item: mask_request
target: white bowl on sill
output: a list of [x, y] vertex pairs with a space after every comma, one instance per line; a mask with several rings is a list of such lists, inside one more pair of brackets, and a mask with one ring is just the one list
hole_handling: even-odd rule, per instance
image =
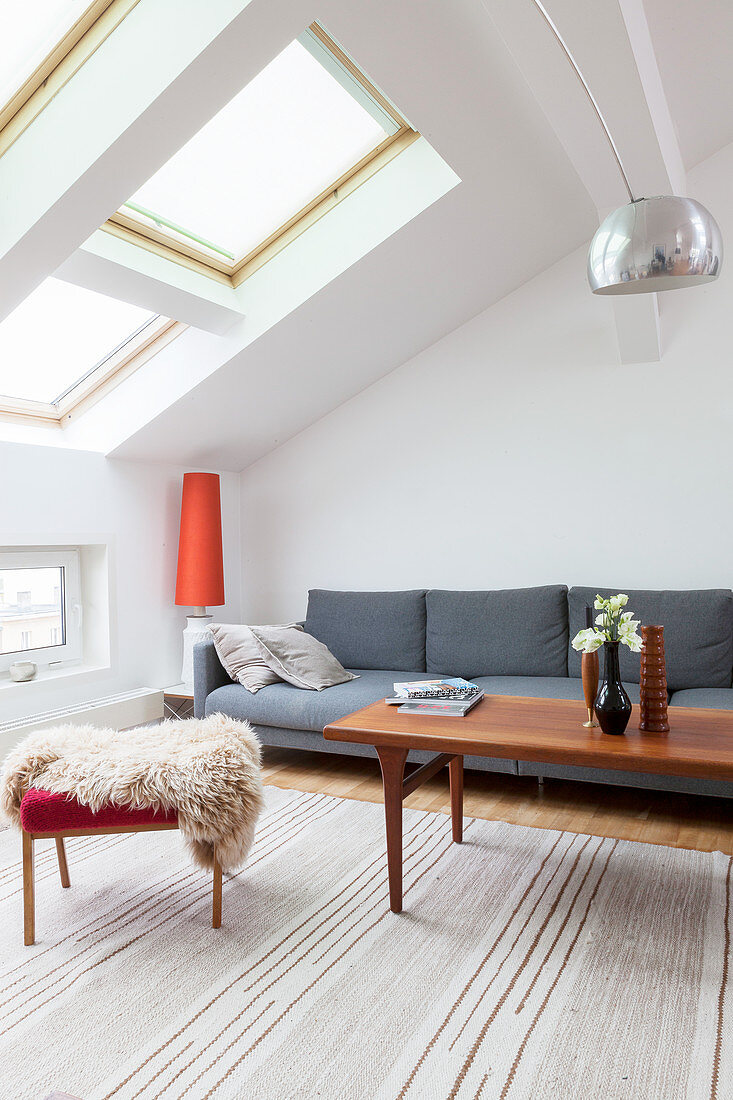
[[10, 679], [16, 682], [26, 682], [34, 679], [38, 670], [36, 664], [30, 661], [23, 661], [14, 663], [10, 666], [9, 671]]

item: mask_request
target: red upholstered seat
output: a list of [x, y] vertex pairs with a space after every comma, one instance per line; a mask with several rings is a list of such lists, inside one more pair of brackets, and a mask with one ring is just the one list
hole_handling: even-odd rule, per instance
[[81, 804], [74, 797], [61, 793], [53, 793], [40, 789], [30, 788], [22, 799], [20, 811], [21, 821], [24, 830], [31, 833], [56, 832], [73, 829], [83, 829], [125, 827], [133, 828], [137, 825], [177, 823], [177, 811], [161, 812], [151, 809], [132, 809], [108, 804], [95, 813]]

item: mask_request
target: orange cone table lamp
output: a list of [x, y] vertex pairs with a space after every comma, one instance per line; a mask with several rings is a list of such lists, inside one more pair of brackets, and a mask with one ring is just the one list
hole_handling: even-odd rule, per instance
[[213, 617], [207, 614], [207, 606], [221, 606], [225, 601], [223, 567], [220, 484], [219, 474], [209, 473], [185, 473], [183, 484], [175, 604], [193, 608], [193, 613], [187, 617], [187, 625], [183, 633], [184, 644], [181, 683], [191, 686], [193, 682], [193, 647], [196, 642], [205, 640], [210, 636], [207, 627]]

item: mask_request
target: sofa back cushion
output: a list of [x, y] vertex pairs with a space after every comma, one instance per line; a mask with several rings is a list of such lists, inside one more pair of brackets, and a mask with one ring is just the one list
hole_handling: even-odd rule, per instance
[[430, 590], [426, 596], [427, 620], [426, 671], [470, 678], [480, 676], [566, 676], [568, 635], [567, 588], [561, 585], [491, 591], [458, 591]]
[[[733, 593], [729, 590], [635, 590], [623, 588], [572, 587], [569, 593], [570, 640], [585, 626], [585, 606], [594, 602], [597, 592], [605, 598], [623, 591], [630, 597], [627, 607], [643, 625], [664, 625], [666, 665], [668, 689], [674, 691], [696, 687], [730, 687], [733, 668]], [[624, 646], [619, 646], [622, 680], [639, 683], [640, 657]], [[570, 676], [580, 677], [580, 655], [570, 648], [568, 662]], [[603, 660], [601, 651], [601, 673], [603, 668]]]
[[309, 592], [305, 631], [324, 643], [345, 668], [360, 669], [385, 669], [416, 672], [425, 671], [425, 590], [386, 592], [348, 592], [316, 589]]

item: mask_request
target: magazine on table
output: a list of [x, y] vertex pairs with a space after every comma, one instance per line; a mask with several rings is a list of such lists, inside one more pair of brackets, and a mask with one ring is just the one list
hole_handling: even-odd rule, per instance
[[398, 708], [398, 712], [420, 716], [453, 717], [463, 717], [483, 698], [484, 692], [478, 688], [477, 694], [468, 699], [447, 701], [434, 699], [422, 701], [418, 700], [405, 700]]
[[454, 678], [427, 680], [397, 683], [393, 685], [394, 697], [386, 701], [393, 702], [401, 699], [420, 700], [458, 700], [472, 698], [480, 690], [477, 685], [462, 678]]

